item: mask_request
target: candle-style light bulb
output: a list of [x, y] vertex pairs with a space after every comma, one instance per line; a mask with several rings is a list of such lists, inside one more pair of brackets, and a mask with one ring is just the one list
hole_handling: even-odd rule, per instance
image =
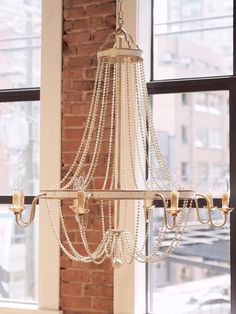
[[15, 190], [13, 193], [12, 201], [13, 203], [13, 207], [16, 208], [23, 208], [24, 206], [24, 195], [23, 191], [19, 191]]
[[171, 194], [171, 209], [176, 210], [178, 210], [179, 192], [175, 191], [172, 191]]
[[213, 200], [213, 193], [212, 192], [208, 192], [206, 195], [207, 199], [208, 197], [209, 203], [210, 208], [213, 208], [214, 207]]
[[84, 179], [81, 175], [80, 177], [75, 178], [73, 184], [73, 189], [76, 190], [80, 191], [84, 190]]
[[223, 192], [222, 195], [222, 208], [227, 208], [229, 205], [229, 192]]
[[[81, 206], [84, 207], [84, 199], [82, 201], [80, 196], [77, 198], [73, 200], [73, 205], [71, 207], [75, 213], [77, 213], [81, 212]], [[84, 189], [84, 179], [81, 175], [80, 177], [75, 178], [73, 184], [73, 189], [79, 191], [83, 191]], [[84, 208], [83, 207], [82, 212], [84, 211]]]

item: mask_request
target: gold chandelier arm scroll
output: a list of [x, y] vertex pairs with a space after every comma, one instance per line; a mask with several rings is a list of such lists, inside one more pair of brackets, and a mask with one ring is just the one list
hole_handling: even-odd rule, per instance
[[[196, 209], [197, 217], [200, 223], [203, 224], [208, 224], [210, 221], [210, 215], [209, 210], [210, 202], [209, 200], [205, 195], [197, 193], [195, 199], [194, 199], [196, 207]], [[204, 221], [201, 217], [199, 210], [198, 198], [197, 198], [198, 196], [206, 200], [207, 204], [207, 207], [208, 219]]]
[[45, 192], [44, 194], [41, 194], [35, 197], [34, 198], [32, 202], [31, 210], [30, 211], [30, 215], [28, 221], [24, 221], [22, 217], [23, 210], [19, 212], [15, 212], [15, 220], [17, 225], [23, 228], [27, 227], [34, 221], [36, 209], [36, 206], [39, 200], [42, 196], [45, 196]]
[[173, 216], [173, 221], [172, 225], [169, 225], [168, 221], [167, 212], [168, 210], [167, 209], [165, 196], [160, 193], [157, 193], [156, 196], [160, 198], [161, 198], [163, 204], [164, 220], [165, 225], [167, 229], [172, 230], [176, 225], [176, 216]]
[[223, 213], [224, 219], [222, 223], [218, 224], [213, 221], [211, 213], [209, 216], [210, 218], [210, 223], [215, 227], [219, 227], [219, 228], [224, 226], [225, 225], [227, 221], [228, 213]]

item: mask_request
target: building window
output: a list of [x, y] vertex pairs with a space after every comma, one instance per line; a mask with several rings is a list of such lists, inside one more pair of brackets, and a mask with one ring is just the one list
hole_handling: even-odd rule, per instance
[[204, 162], [199, 162], [197, 165], [197, 181], [199, 186], [203, 185], [208, 183], [208, 164]]
[[188, 130], [187, 126], [181, 126], [181, 141], [183, 144], [187, 144], [188, 142]]
[[182, 95], [181, 93], [182, 104], [187, 106], [188, 104], [189, 106], [189, 95], [185, 93], [183, 93]]
[[209, 148], [216, 149], [222, 149], [222, 130], [218, 130], [216, 129], [214, 130], [209, 130]]
[[222, 112], [222, 104], [223, 100], [221, 96], [217, 95], [209, 95], [209, 99], [208, 97], [209, 103], [209, 113], [216, 115], [220, 115]]
[[199, 148], [206, 148], [208, 145], [208, 132], [206, 128], [201, 128], [196, 130], [195, 141], [195, 146]]
[[208, 112], [207, 97], [208, 96], [204, 93], [199, 93], [196, 95], [195, 104], [195, 110], [197, 111], [204, 112]]
[[181, 181], [183, 182], [187, 182], [189, 179], [189, 174], [188, 163], [186, 162], [181, 162]]

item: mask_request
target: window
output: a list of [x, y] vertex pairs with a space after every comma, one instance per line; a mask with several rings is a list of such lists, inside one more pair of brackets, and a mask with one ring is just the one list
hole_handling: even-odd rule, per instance
[[[236, 128], [235, 120], [236, 112], [236, 94], [235, 90], [236, 78], [236, 53], [233, 49], [233, 41], [236, 37], [236, 29], [233, 20], [233, 10], [236, 6], [236, 2], [231, 0], [221, 1], [179, 1], [178, 5], [171, 1], [153, 0], [153, 24], [151, 78], [148, 89], [151, 96], [154, 122], [157, 132], [168, 134], [169, 150], [167, 156], [167, 163], [177, 178], [178, 182], [186, 188], [193, 188], [201, 192], [215, 191], [214, 198], [214, 205], [221, 206], [220, 194], [226, 189], [226, 178], [230, 177], [231, 203], [236, 204], [236, 166], [234, 162], [228, 163], [236, 159], [236, 144], [233, 138]], [[230, 252], [230, 247], [236, 240], [235, 228], [215, 229], [208, 226], [199, 224], [193, 210], [189, 218], [190, 227], [185, 231], [180, 245], [165, 263], [158, 265], [148, 265], [147, 292], [147, 313], [158, 314], [214, 312], [219, 313], [236, 312], [235, 305], [230, 296], [236, 294], [235, 273], [232, 266], [236, 264], [236, 255], [234, 251]], [[166, 65], [161, 61], [164, 50], [175, 55], [175, 61]], [[188, 141], [187, 145], [181, 145], [184, 133], [183, 126], [188, 127]], [[161, 225], [161, 219], [156, 214], [155, 219], [155, 228]], [[231, 226], [236, 223], [236, 218], [232, 215], [230, 221]], [[201, 209], [203, 216], [207, 214]], [[221, 218], [215, 214], [215, 219]], [[151, 234], [155, 235], [154, 228]], [[213, 6], [214, 10], [209, 8]]]
[[[61, 30], [62, 2], [57, 0], [48, 1], [42, 0], [42, 72], [40, 96], [43, 104], [39, 105], [39, 51], [37, 52], [40, 36], [36, 36], [31, 40], [30, 36], [24, 36], [19, 33], [28, 27], [33, 23], [37, 23], [37, 28], [32, 26], [31, 31], [41, 29], [38, 16], [41, 11], [41, 4], [36, 1], [19, 1], [1, 1], [1, 17], [4, 17], [1, 28], [6, 24], [4, 37], [10, 46], [4, 44], [0, 53], [6, 53], [0, 60], [5, 66], [6, 59], [10, 65], [12, 57], [15, 61], [18, 55], [20, 60], [11, 66], [13, 70], [5, 71], [4, 75], [9, 75], [9, 79], [5, 78], [4, 85], [0, 83], [0, 117], [2, 154], [0, 160], [0, 170], [6, 181], [0, 184], [0, 251], [5, 253], [0, 255], [0, 314], [31, 314], [35, 313], [42, 314], [52, 313], [59, 314], [59, 252], [58, 245], [53, 235], [48, 221], [47, 212], [43, 209], [38, 211], [40, 224], [34, 223], [31, 228], [23, 230], [16, 227], [9, 211], [11, 200], [12, 189], [22, 185], [26, 195], [26, 210], [30, 205], [34, 194], [39, 192], [38, 178], [40, 174], [41, 188], [50, 186], [60, 180], [60, 130], [61, 60]], [[40, 275], [39, 282], [35, 272], [34, 279], [31, 271], [36, 263]], [[40, 151], [38, 141], [39, 137], [39, 107], [40, 109]], [[48, 88], [52, 79], [54, 83], [54, 89]], [[32, 235], [38, 236], [38, 240], [33, 242]], [[23, 68], [24, 64], [30, 66], [26, 72]], [[12, 28], [17, 32], [10, 34], [8, 30]], [[19, 73], [14, 68], [17, 63], [19, 67]], [[24, 75], [30, 74], [30, 78], [25, 79]], [[9, 42], [17, 36], [17, 41]], [[49, 157], [47, 152], [53, 147]], [[38, 166], [39, 162], [41, 170], [39, 175]], [[25, 172], [25, 165], [27, 160], [27, 172]], [[50, 169], [50, 179], [48, 175], [48, 169]], [[53, 118], [53, 127], [50, 122]], [[31, 76], [30, 71], [35, 72]], [[4, 78], [0, 75], [0, 81]], [[16, 178], [22, 178], [22, 182]], [[28, 48], [27, 43], [31, 43]], [[6, 14], [11, 16], [7, 18]]]
[[[37, 286], [38, 278], [37, 261], [38, 257], [37, 252], [37, 223], [33, 225], [26, 231], [15, 226], [14, 218], [9, 211], [12, 192], [19, 187], [23, 189], [26, 197], [26, 204], [30, 204], [32, 197], [39, 189], [39, 119], [40, 115], [39, 94], [40, 66], [41, 9], [41, 1], [26, 1], [19, 0], [14, 2], [8, 1], [1, 1], [1, 10], [0, 69], [0, 145], [1, 149], [0, 170], [1, 181], [0, 188], [0, 233], [2, 237], [0, 244], [1, 251], [0, 264], [0, 301], [22, 300], [35, 304], [37, 300]], [[27, 254], [29, 249], [32, 254]]]
[[[171, 0], [165, 1], [153, 0], [154, 7], [153, 36], [154, 34], [153, 47], [153, 80], [181, 78], [201, 77], [225, 75], [233, 75], [233, 43], [232, 39], [233, 35], [233, 0], [220, 1], [188, 0], [175, 1]], [[167, 51], [175, 56], [175, 62], [169, 65], [168, 71], [162, 64], [163, 55]], [[215, 6], [213, 11], [209, 4]]]

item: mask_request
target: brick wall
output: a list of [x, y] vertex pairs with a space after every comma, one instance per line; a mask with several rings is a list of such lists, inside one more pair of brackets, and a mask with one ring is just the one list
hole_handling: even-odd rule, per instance
[[[63, 62], [62, 85], [62, 175], [67, 171], [73, 159], [78, 147], [78, 142], [82, 135], [89, 108], [95, 75], [96, 67], [96, 55], [97, 51], [106, 38], [115, 29], [115, 0], [64, 0], [64, 9]], [[107, 261], [101, 265], [87, 264], [77, 263], [70, 260], [62, 253], [61, 258], [61, 306], [65, 314], [73, 314], [112, 313], [113, 303], [113, 272], [110, 261]], [[92, 209], [91, 218], [88, 236], [91, 247], [100, 239], [99, 225], [99, 208], [95, 203]], [[80, 248], [81, 242], [72, 214], [65, 204], [63, 209], [66, 225], [69, 230], [70, 239], [76, 247]], [[101, 178], [102, 172], [96, 174], [92, 183], [92, 188]]]

